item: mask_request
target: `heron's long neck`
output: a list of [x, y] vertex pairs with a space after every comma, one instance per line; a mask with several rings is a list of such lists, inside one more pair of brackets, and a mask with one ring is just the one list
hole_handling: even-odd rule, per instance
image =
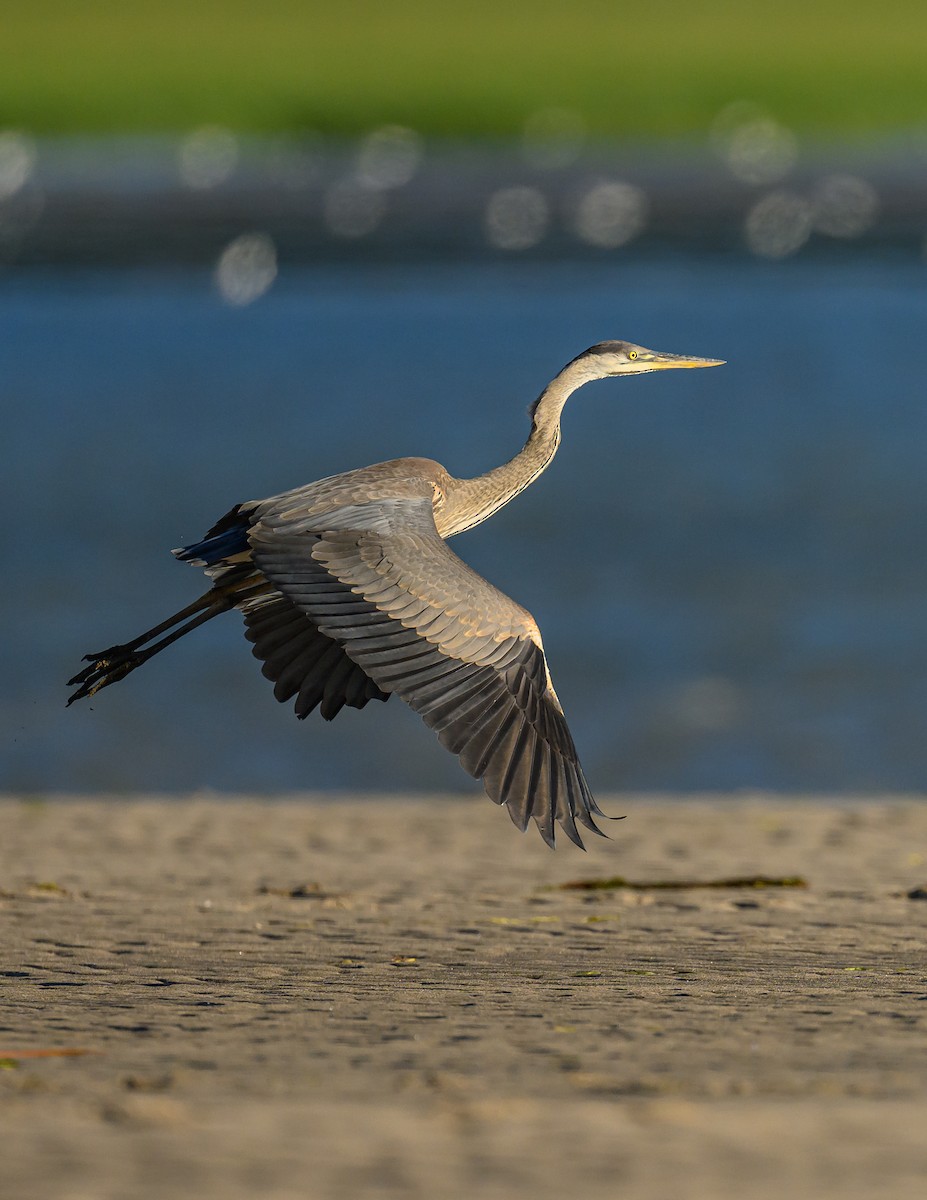
[[543, 392], [533, 408], [531, 433], [523, 449], [513, 458], [483, 475], [470, 479], [454, 480], [448, 492], [446, 504], [437, 517], [440, 533], [446, 538], [479, 524], [501, 508], [528, 486], [547, 468], [557, 450], [561, 437], [560, 420], [563, 407], [571, 394], [592, 376], [574, 362], [562, 371]]

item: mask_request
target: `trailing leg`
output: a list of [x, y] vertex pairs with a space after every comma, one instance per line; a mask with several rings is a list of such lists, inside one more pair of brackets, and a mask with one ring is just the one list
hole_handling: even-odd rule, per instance
[[[230, 610], [243, 600], [253, 597], [268, 589], [268, 585], [262, 581], [255, 581], [253, 574], [248, 581], [216, 586], [186, 607], [151, 629], [124, 644], [115, 645], [103, 651], [87, 654], [83, 659], [89, 664], [68, 681], [68, 686], [76, 686], [77, 690], [68, 698], [68, 705], [79, 699], [91, 696], [103, 688], [122, 679], [143, 663], [194, 629], [222, 613]], [[162, 634], [173, 629], [171, 633], [155, 641]]]

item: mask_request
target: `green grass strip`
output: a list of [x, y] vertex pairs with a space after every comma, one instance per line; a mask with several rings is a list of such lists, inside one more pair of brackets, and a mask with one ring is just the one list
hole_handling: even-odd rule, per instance
[[127, 0], [33, 0], [5, 5], [0, 22], [0, 125], [42, 133], [171, 131], [211, 122], [262, 134], [306, 129], [349, 135], [384, 123], [403, 123], [429, 135], [504, 136], [518, 135], [531, 113], [557, 106], [577, 112], [591, 134], [638, 138], [697, 135], [705, 131], [719, 110], [735, 100], [753, 100], [798, 130], [849, 135], [927, 125], [925, 74], [927, 6], [922, 0], [885, 0], [877, 6], [854, 0], [781, 0], [747, 5], [741, 0], [652, 0], [645, 6], [614, 0], [443, 3], [439, 0], [342, 0], [337, 5], [301, 0], [160, 0], [156, 5]]

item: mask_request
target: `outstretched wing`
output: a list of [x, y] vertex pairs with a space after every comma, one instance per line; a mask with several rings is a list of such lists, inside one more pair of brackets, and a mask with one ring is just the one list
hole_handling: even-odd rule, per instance
[[550, 680], [538, 630], [532, 616], [463, 563], [437, 534], [430, 495], [345, 504], [311, 517], [291, 504], [263, 505], [248, 535], [257, 569], [327, 638], [337, 643], [383, 693], [395, 692], [418, 712], [470, 774], [481, 779], [490, 798], [507, 809], [520, 830], [533, 818], [546, 842], [553, 846], [556, 821], [577, 845], [583, 845], [575, 821], [599, 834], [592, 815], [600, 812], [584, 779], [570, 733]]

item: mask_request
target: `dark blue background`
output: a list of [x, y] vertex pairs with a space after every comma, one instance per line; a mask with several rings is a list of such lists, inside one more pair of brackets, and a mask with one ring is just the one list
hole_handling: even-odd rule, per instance
[[284, 271], [269, 294], [243, 310], [223, 306], [207, 273], [9, 273], [0, 277], [0, 386], [4, 435], [2, 499], [4, 556], [0, 788], [29, 790], [180, 790], [202, 787], [269, 793], [301, 788], [450, 789], [475, 786], [399, 701], [302, 723], [275, 702], [233, 614], [210, 624], [113, 689], [65, 712], [65, 684], [82, 654], [135, 634], [197, 595], [201, 578], [169, 557], [170, 547], [195, 539], [233, 503], [395, 455], [432, 455], [458, 475], [481, 472], [517, 451], [527, 434], [527, 404], [572, 355], [601, 338], [621, 337], [666, 350], [727, 358], [725, 368], [590, 384], [566, 408], [562, 451], [547, 474], [505, 511], [455, 543], [456, 551], [531, 610], [541, 624], [553, 676], [594, 789], [922, 789], [927, 781], [927, 566], [927, 407], [924, 384], [927, 267], [871, 257], [767, 263], [717, 255], [597, 266], [550, 264]]

